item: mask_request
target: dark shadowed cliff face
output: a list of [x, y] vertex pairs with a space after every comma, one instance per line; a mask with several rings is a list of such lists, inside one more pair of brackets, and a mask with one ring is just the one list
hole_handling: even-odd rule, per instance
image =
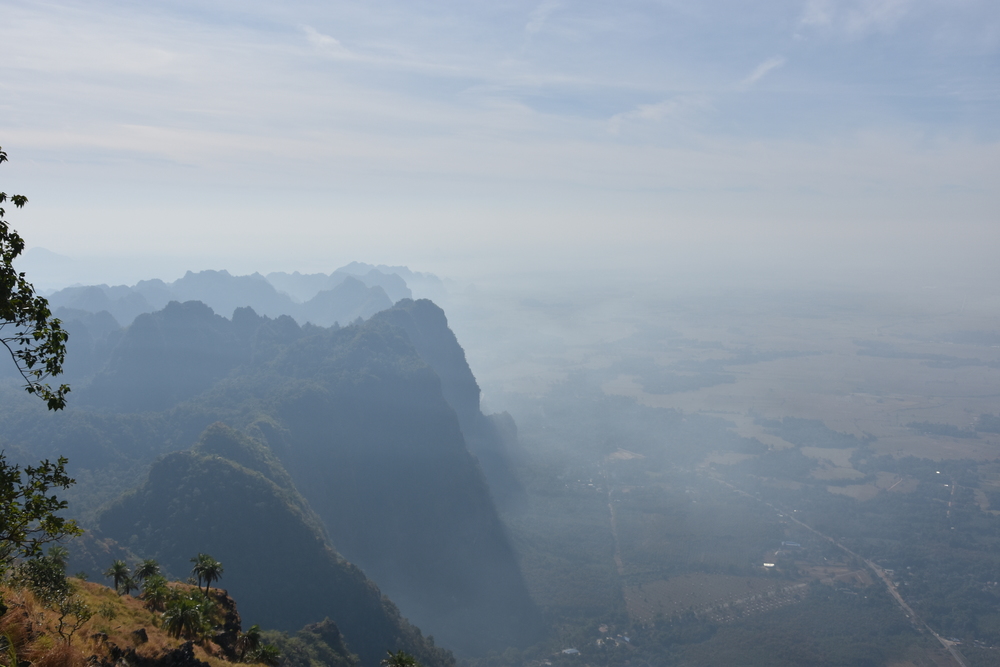
[[449, 326], [444, 311], [430, 300], [403, 299], [392, 308], [375, 315], [372, 320], [387, 322], [405, 331], [418, 354], [440, 378], [443, 396], [456, 413], [468, 448], [478, 459], [497, 502], [506, 503], [517, 497], [522, 490], [511, 468], [508, 452], [510, 440], [516, 438], [516, 429], [509, 415], [482, 415], [480, 404], [480, 388], [467, 362], [464, 351]]
[[131, 550], [156, 559], [174, 576], [184, 577], [191, 569], [190, 557], [201, 552], [209, 553], [225, 565], [222, 584], [239, 603], [242, 616], [247, 623], [291, 631], [329, 616], [345, 634], [351, 650], [358, 653], [363, 665], [377, 666], [389, 646], [415, 653], [425, 665], [451, 665], [450, 656], [432, 647], [399, 613], [396, 608], [360, 570], [340, 557], [329, 545], [314, 514], [292, 486], [289, 477], [265, 447], [220, 424], [210, 427], [194, 451], [172, 453], [154, 465], [145, 484], [110, 507], [100, 518], [100, 531], [128, 545]]
[[435, 372], [440, 378], [444, 397], [455, 411], [463, 429], [473, 425], [480, 414], [480, 388], [468, 364], [463, 350], [449, 327], [444, 311], [432, 302], [425, 299], [418, 300], [404, 299], [395, 306], [374, 316], [373, 320], [387, 322], [405, 331], [416, 352]]
[[283, 433], [266, 424], [261, 429], [306, 498], [323, 520], [335, 545], [346, 557], [363, 568], [415, 623], [434, 634], [445, 645], [467, 653], [522, 643], [537, 630], [537, 619], [510, 545], [476, 461], [467, 450], [455, 412], [444, 398], [439, 378], [420, 357], [403, 331], [382, 320], [364, 326], [309, 336], [288, 347], [268, 369], [275, 379], [285, 378], [286, 385], [270, 394]]
[[[289, 317], [270, 319], [240, 308], [229, 321], [197, 303], [171, 304], [161, 312], [139, 318], [124, 334], [111, 362], [83, 397], [104, 409], [170, 409], [161, 419], [200, 424], [222, 419], [267, 443], [269, 463], [245, 459], [248, 450], [228, 451], [206, 436], [196, 453], [166, 459], [157, 466], [188, 479], [173, 506], [214, 491], [204, 468], [218, 465], [225, 481], [251, 479], [231, 472], [234, 465], [254, 471], [282, 492], [301, 493], [318, 516], [314, 527], [326, 533], [337, 550], [364, 570], [409, 618], [449, 647], [469, 654], [521, 644], [533, 638], [540, 624], [479, 464], [469, 451], [453, 402], [478, 422], [478, 387], [440, 309], [429, 302], [403, 301], [401, 307], [361, 325], [332, 329], [298, 325]], [[167, 537], [144, 544], [122, 508], [113, 515], [116, 535], [129, 542], [135, 534], [140, 555], [183, 561], [209, 546], [174, 547]], [[155, 433], [135, 428], [138, 417], [107, 422], [124, 432], [103, 439], [112, 443]], [[227, 504], [217, 498], [236, 524], [251, 504]], [[135, 449], [166, 452], [188, 443], [173, 445], [135, 442]], [[195, 526], [205, 524], [202, 512], [189, 510]], [[299, 594], [290, 588], [275, 593], [290, 598]], [[300, 595], [317, 596], [315, 587], [305, 587]], [[203, 457], [209, 453], [222, 457], [226, 465]], [[449, 381], [444, 383], [434, 367], [441, 367]], [[259, 533], [267, 535], [267, 524], [259, 523]], [[170, 427], [176, 435], [189, 428]], [[418, 349], [435, 361], [429, 365]]]

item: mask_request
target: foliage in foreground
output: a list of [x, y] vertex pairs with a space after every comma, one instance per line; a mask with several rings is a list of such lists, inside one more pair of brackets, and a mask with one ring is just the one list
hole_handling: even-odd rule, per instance
[[[26, 661], [38, 667], [84, 667], [87, 663], [106, 664], [116, 663], [124, 652], [134, 651], [141, 664], [188, 664], [192, 658], [216, 667], [234, 663], [277, 665], [282, 657], [279, 648], [261, 640], [259, 627], [242, 634], [222, 622], [226, 620], [217, 601], [224, 600], [231, 608], [232, 602], [218, 591], [209, 597], [196, 587], [175, 583], [168, 584], [170, 599], [163, 614], [153, 608], [148, 600], [121, 594], [105, 586], [66, 577], [57, 558], [45, 556], [19, 564], [0, 585], [0, 597], [5, 601], [0, 610], [0, 665], [15, 665]], [[228, 649], [238, 645], [249, 649], [234, 653]], [[257, 634], [257, 643], [245, 638]], [[89, 637], [93, 641], [81, 641], [79, 637]]]
[[21, 466], [7, 462], [4, 453], [0, 450], [0, 576], [4, 573], [17, 558], [26, 559], [36, 558], [42, 554], [43, 546], [65, 537], [81, 535], [83, 531], [74, 521], [56, 515], [67, 508], [67, 502], [50, 493], [54, 489], [67, 489], [76, 481], [67, 475], [65, 469], [68, 459], [61, 457], [54, 463], [44, 460], [36, 466]]
[[[33, 285], [27, 281], [24, 273], [17, 272], [12, 263], [23, 251], [25, 243], [18, 233], [4, 220], [5, 210], [0, 207], [0, 343], [9, 355], [24, 382], [24, 387], [28, 393], [37, 395], [45, 400], [50, 411], [64, 408], [69, 387], [66, 383], [53, 390], [44, 380], [62, 374], [68, 335], [57, 318], [52, 318], [47, 299], [35, 293]], [[0, 205], [9, 200], [16, 208], [22, 208], [27, 202], [26, 196], [0, 192]], [[0, 164], [7, 161], [7, 154], [0, 148]]]

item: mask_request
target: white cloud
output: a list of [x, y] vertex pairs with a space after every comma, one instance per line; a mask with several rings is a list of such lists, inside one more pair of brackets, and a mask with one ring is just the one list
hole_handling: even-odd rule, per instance
[[710, 105], [704, 97], [680, 97], [651, 104], [641, 104], [630, 111], [614, 115], [609, 121], [608, 127], [610, 132], [615, 135], [619, 134], [624, 124], [632, 121], [649, 122], [655, 123], [670, 120], [677, 121], [688, 118], [694, 113], [705, 109]]
[[529, 16], [529, 20], [525, 27], [525, 33], [534, 34], [540, 31], [551, 14], [561, 7], [561, 3], [556, 0], [545, 0], [534, 9]]
[[758, 65], [741, 83], [741, 87], [746, 88], [751, 86], [773, 70], [784, 65], [786, 61], [784, 57], [776, 56], [767, 59]]
[[341, 44], [340, 41], [333, 37], [319, 32], [310, 26], [304, 25], [302, 29], [306, 36], [306, 38], [317, 50], [326, 55], [338, 58], [347, 59], [351, 59], [355, 58], [354, 54]]
[[[570, 5], [532, 0], [533, 11], [507, 5], [485, 17], [399, 5], [397, 13], [353, 2], [359, 17], [316, 4], [285, 11], [274, 25], [220, 20], [134, 5], [128, 12], [94, 3], [50, 6], [25, 0], [10, 0], [0, 28], [6, 55], [0, 59], [0, 139], [17, 163], [0, 174], [34, 201], [27, 214], [39, 216], [31, 242], [64, 249], [125, 237], [137, 250], [170, 240], [151, 231], [129, 235], [134, 221], [159, 214], [160, 202], [184, 199], [192, 221], [217, 230], [217, 247], [228, 247], [225, 234], [240, 227], [247, 188], [275, 192], [269, 217], [293, 198], [302, 213], [283, 233], [289, 258], [301, 247], [346, 247], [346, 230], [375, 247], [397, 238], [401, 254], [433, 238], [466, 239], [467, 248], [491, 246], [468, 231], [468, 219], [495, 219], [496, 239], [512, 238], [508, 221], [521, 218], [529, 241], [544, 233], [550, 213], [620, 221], [623, 207], [655, 224], [683, 196], [687, 213], [700, 219], [741, 219], [753, 203], [762, 219], [786, 219], [789, 226], [832, 210], [853, 221], [906, 221], [911, 217], [984, 220], [997, 208], [1000, 155], [995, 114], [964, 114], [960, 90], [981, 110], [996, 97], [988, 59], [971, 68], [970, 50], [993, 57], [983, 41], [1000, 16], [982, 3], [965, 12], [896, 0], [799, 0], [791, 14], [802, 34], [835, 36], [793, 50], [784, 35], [767, 44], [744, 27], [761, 5], [735, 7], [731, 17], [677, 13], [672, 25], [653, 12], [629, 14], [603, 6], [577, 21], [621, 20], [620, 32], [572, 33], [561, 24]], [[850, 41], [858, 32], [896, 29], [900, 48], [938, 34], [948, 28], [949, 46], [936, 41], [933, 68], [898, 58], [872, 59], [871, 72], [840, 60], [869, 46]], [[756, 85], [795, 53], [796, 86], [748, 105], [738, 91]], [[880, 103], [878, 81], [894, 80], [915, 101], [900, 107]], [[798, 116], [804, 96], [828, 95], [829, 107]], [[75, 191], [93, 197], [88, 225], [80, 225]], [[922, 100], [956, 111], [951, 114], [919, 114]], [[513, 58], [535, 33], [551, 42]], [[260, 233], [240, 238], [266, 238], [273, 220], [260, 213]], [[92, 232], [116, 215], [121, 225], [103, 236]], [[934, 137], [966, 137], [942, 147], [927, 146]], [[757, 62], [743, 60], [747, 51], [761, 54]], [[593, 199], [571, 205], [582, 192]], [[641, 190], [647, 204], [632, 204]], [[513, 187], [531, 196], [510, 197]]]

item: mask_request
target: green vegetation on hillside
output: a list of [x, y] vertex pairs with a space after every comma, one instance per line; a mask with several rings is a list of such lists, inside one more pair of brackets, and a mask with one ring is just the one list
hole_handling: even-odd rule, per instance
[[[389, 644], [398, 643], [430, 666], [451, 664], [450, 654], [432, 646], [398, 611], [360, 571], [337, 554], [328, 543], [308, 505], [294, 489], [284, 488], [269, 479], [287, 480], [287, 475], [277, 462], [263, 455], [261, 444], [218, 423], [207, 430], [194, 451], [172, 453], [154, 465], [144, 485], [109, 508], [100, 518], [100, 531], [115, 538], [137, 553], [157, 559], [169, 573], [187, 572], [192, 560], [182, 555], [197, 551], [214, 555], [225, 566], [226, 588], [239, 599], [244, 616], [262, 626], [291, 632], [325, 616], [331, 618], [344, 633], [364, 665], [373, 665]], [[207, 584], [209, 559], [195, 557], [196, 574]], [[225, 451], [257, 469], [245, 467], [216, 453]], [[282, 575], [274, 568], [280, 562]]]
[[[143, 483], [148, 465], [165, 456], [153, 470], [189, 470], [199, 481], [183, 487], [185, 495], [171, 511], [176, 518], [189, 511], [193, 528], [211, 522], [218, 510], [195, 517], [195, 503], [206, 490], [232, 489], [246, 483], [295, 515], [295, 520], [275, 528], [261, 518], [261, 533], [298, 526], [334, 544], [338, 551], [379, 583], [381, 591], [404, 606], [406, 616], [434, 633], [444, 644], [469, 652], [531, 641], [540, 622], [479, 464], [466, 447], [461, 424], [445, 396], [441, 377], [419, 356], [406, 331], [386, 318], [340, 328], [299, 327], [291, 318], [268, 319], [242, 307], [228, 321], [198, 303], [170, 304], [163, 311], [141, 316], [121, 334], [106, 363], [89, 384], [81, 381], [75, 410], [50, 423], [40, 423], [27, 404], [0, 415], [0, 429], [11, 442], [12, 451], [67, 451], [83, 484], [72, 492], [72, 507], [88, 525], [111, 525], [101, 511], [127, 489]], [[180, 572], [178, 560], [203, 547], [229, 566], [235, 561], [219, 549], [193, 539], [185, 546], [161, 530], [117, 525], [93, 539], [102, 543], [109, 535], [137, 555], [159, 558], [169, 572]], [[283, 624], [263, 623], [290, 632], [333, 612], [318, 608], [308, 617], [289, 588], [267, 603], [242, 594], [245, 608], [275, 615], [297, 608]], [[423, 336], [449, 335], [437, 349], [439, 365], [467, 366], [442, 314], [432, 303], [410, 302], [400, 307], [440, 315]], [[241, 434], [213, 439], [214, 422], [226, 423]], [[468, 373], [469, 405], [478, 406], [478, 388]], [[95, 560], [88, 550], [77, 567], [91, 567]], [[180, 459], [173, 454], [200, 440], [195, 449]], [[245, 544], [250, 551], [271, 548], [268, 544]], [[180, 526], [168, 516], [149, 521]]]
[[[42, 664], [49, 667], [78, 667], [85, 664], [141, 664], [150, 667], [222, 667], [236, 663], [289, 667], [355, 667], [358, 663], [343, 641], [336, 626], [328, 620], [299, 632], [309, 640], [309, 653], [297, 652], [292, 645], [287, 655], [255, 625], [244, 633], [235, 603], [224, 591], [209, 591], [176, 582], [170, 583], [155, 573], [145, 577], [144, 584], [159, 579], [166, 596], [162, 604], [148, 595], [148, 585], [139, 599], [105, 587], [64, 576], [65, 552], [56, 547], [47, 555], [22, 562], [0, 584], [0, 593], [7, 604], [0, 609], [0, 664]], [[116, 563], [108, 570], [123, 576], [128, 569], [125, 563]], [[136, 566], [137, 571], [149, 564], [148, 560]]]
[[68, 488], [76, 482], [65, 473], [67, 459], [59, 458], [55, 464], [45, 460], [34, 466], [21, 467], [7, 462], [4, 452], [0, 452], [0, 577], [17, 558], [34, 558], [40, 555], [44, 545], [71, 536], [83, 533], [74, 521], [57, 514], [67, 508], [67, 502], [52, 494], [51, 490]]
[[[60, 410], [66, 406], [66, 394], [71, 390], [66, 383], [54, 389], [45, 381], [62, 373], [66, 350], [67, 332], [62, 328], [60, 320], [52, 317], [47, 299], [37, 294], [23, 272], [18, 272], [13, 265], [14, 261], [24, 250], [24, 241], [4, 218], [5, 211], [2, 205], [9, 200], [16, 208], [22, 208], [28, 201], [26, 196], [0, 191], [0, 343], [13, 362], [27, 392], [43, 399], [50, 410]], [[7, 153], [0, 148], [0, 165], [8, 160]]]

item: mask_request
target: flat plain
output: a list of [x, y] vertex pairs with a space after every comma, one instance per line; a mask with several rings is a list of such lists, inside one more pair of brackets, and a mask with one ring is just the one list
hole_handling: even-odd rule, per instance
[[[884, 585], [858, 554], [897, 574], [896, 589], [922, 614], [918, 623], [886, 597], [876, 614], [924, 632], [925, 621], [943, 636], [959, 636], [969, 665], [988, 664], [1000, 655], [991, 608], [963, 610], [968, 623], [932, 610], [972, 603], [974, 586], [989, 587], [975, 572], [989, 571], [1000, 512], [1000, 430], [989, 417], [1000, 413], [1000, 304], [992, 297], [962, 298], [935, 291], [904, 295], [869, 292], [812, 293], [784, 291], [657, 299], [631, 295], [582, 297], [549, 311], [544, 296], [513, 304], [513, 314], [455, 324], [483, 386], [486, 406], [510, 410], [520, 427], [520, 462], [529, 502], [506, 514], [518, 544], [529, 587], [543, 608], [566, 619], [622, 619], [655, 634], [667, 625], [690, 622], [748, 629], [794, 605], [848, 644], [856, 639], [843, 606], [875, 596]], [[913, 639], [898, 665], [960, 665], [939, 643]], [[700, 660], [730, 641], [722, 631], [689, 651]], [[834, 590], [842, 602], [816, 605], [817, 590]], [[501, 344], [477, 352], [476, 342], [502, 331]], [[531, 344], [531, 332], [541, 333], [542, 344]]]

